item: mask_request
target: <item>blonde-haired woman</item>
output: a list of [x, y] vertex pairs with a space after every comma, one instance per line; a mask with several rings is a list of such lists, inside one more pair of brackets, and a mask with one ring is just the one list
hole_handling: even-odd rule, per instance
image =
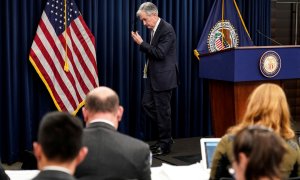
[[291, 127], [290, 117], [290, 113], [286, 97], [284, 92], [281, 87], [275, 84], [270, 83], [266, 83], [259, 86], [253, 91], [248, 100], [248, 104], [242, 122], [235, 126], [229, 128], [227, 134], [223, 136], [215, 151], [213, 159], [211, 172], [210, 175], [210, 179], [219, 179], [222, 177], [230, 177], [228, 170], [233, 160], [232, 147], [234, 139], [235, 134], [242, 129], [250, 125], [262, 125], [272, 129], [276, 133], [282, 137], [285, 141], [287, 145], [288, 150], [284, 157], [280, 167], [281, 172], [284, 176], [283, 178], [300, 176], [300, 150], [298, 145], [295, 139], [295, 134]]

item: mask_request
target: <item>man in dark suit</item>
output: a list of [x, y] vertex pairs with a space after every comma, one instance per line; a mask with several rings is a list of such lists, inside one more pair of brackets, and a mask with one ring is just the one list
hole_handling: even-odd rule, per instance
[[86, 155], [88, 151], [86, 147], [82, 147], [82, 143], [83, 129], [81, 121], [77, 118], [67, 113], [59, 112], [52, 112], [45, 115], [42, 120], [39, 127], [38, 138], [38, 142], [34, 142], [33, 146], [35, 155], [38, 163], [38, 168], [42, 171], [32, 180], [76, 180], [73, 176], [76, 166], [83, 160]]
[[151, 38], [150, 43], [145, 42], [137, 32], [131, 32], [133, 40], [140, 46], [140, 50], [147, 55], [147, 61], [144, 69], [145, 87], [142, 103], [146, 117], [156, 123], [158, 127], [159, 139], [156, 144], [152, 145], [151, 148], [153, 155], [159, 155], [166, 154], [170, 152], [171, 145], [173, 142], [171, 135], [171, 105], [170, 103], [172, 94], [172, 90], [178, 86], [179, 82], [176, 49], [176, 35], [172, 26], [158, 16], [158, 11], [156, 6], [150, 2], [144, 2], [139, 8], [137, 15], [146, 27], [151, 30]]
[[84, 136], [83, 141], [84, 145], [88, 147], [89, 152], [86, 158], [77, 168], [74, 176], [81, 180], [95, 180], [114, 179], [118, 180], [123, 179], [132, 179], [147, 180], [151, 179], [151, 173], [150, 169], [151, 163], [151, 159], [150, 150], [148, 144], [121, 133], [117, 132], [118, 125], [121, 120], [123, 112], [123, 107], [119, 105], [119, 97], [111, 88], [101, 86], [88, 93], [85, 101], [85, 105], [82, 110], [84, 119], [86, 123], [86, 127], [84, 130]]

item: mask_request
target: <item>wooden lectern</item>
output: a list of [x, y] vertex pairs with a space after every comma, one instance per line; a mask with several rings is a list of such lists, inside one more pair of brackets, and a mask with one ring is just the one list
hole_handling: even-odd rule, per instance
[[[258, 46], [256, 47], [240, 47], [217, 52], [201, 56], [199, 64], [199, 77], [209, 79], [210, 96], [212, 115], [212, 121], [214, 134], [217, 138], [223, 136], [228, 128], [240, 122], [245, 111], [249, 94], [259, 85], [266, 82], [276, 83], [281, 85], [282, 80], [289, 79], [300, 79], [300, 46]], [[260, 70], [260, 60], [262, 55], [268, 51], [275, 51], [280, 56], [281, 62], [281, 68], [277, 75], [271, 78], [265, 77]]]

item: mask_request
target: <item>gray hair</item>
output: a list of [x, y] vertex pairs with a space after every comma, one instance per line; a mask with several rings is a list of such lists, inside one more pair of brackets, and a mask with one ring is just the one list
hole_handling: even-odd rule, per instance
[[151, 2], [143, 2], [145, 3], [141, 4], [136, 14], [138, 18], [139, 16], [140, 18], [141, 11], [144, 11], [147, 15], [156, 14], [158, 15], [158, 10], [156, 6], [156, 5]]

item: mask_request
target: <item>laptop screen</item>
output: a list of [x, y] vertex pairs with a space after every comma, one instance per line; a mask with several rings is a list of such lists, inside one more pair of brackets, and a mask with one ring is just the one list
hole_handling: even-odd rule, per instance
[[219, 142], [205, 142], [206, 160], [207, 158], [206, 164], [207, 162], [206, 166], [210, 169], [211, 167], [213, 155], [214, 152], [218, 143]]
[[205, 169], [210, 169], [212, 164], [213, 155], [216, 148], [220, 140], [220, 138], [203, 138], [200, 140], [201, 148], [201, 153], [203, 164]]

